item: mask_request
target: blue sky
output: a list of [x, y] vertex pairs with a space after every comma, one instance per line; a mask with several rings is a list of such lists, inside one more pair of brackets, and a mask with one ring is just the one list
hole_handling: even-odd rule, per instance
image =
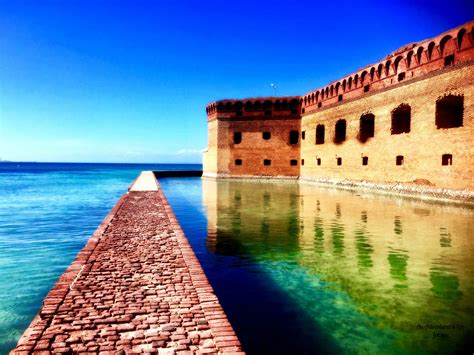
[[277, 1], [179, 1], [33, 0], [0, 0], [0, 157], [6, 160], [24, 161], [121, 162], [201, 162], [201, 152], [207, 145], [206, 103], [219, 99], [272, 95], [271, 82], [278, 83], [277, 95], [298, 95], [322, 86], [369, 63], [377, 61], [404, 44], [431, 37], [474, 18], [474, 5], [469, 1]]

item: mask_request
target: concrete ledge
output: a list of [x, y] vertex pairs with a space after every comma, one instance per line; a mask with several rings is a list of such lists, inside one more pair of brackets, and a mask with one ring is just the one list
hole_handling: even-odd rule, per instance
[[419, 184], [408, 182], [377, 182], [343, 179], [335, 179], [327, 177], [318, 177], [320, 178], [301, 176], [299, 179], [301, 182], [342, 189], [351, 190], [364, 190], [380, 194], [389, 194], [394, 195], [407, 196], [419, 199], [440, 201], [470, 205], [474, 205], [474, 191], [468, 190], [451, 189], [445, 188], [439, 188], [432, 186]]
[[152, 171], [143, 171], [131, 186], [130, 191], [156, 191], [160, 188], [154, 174]]

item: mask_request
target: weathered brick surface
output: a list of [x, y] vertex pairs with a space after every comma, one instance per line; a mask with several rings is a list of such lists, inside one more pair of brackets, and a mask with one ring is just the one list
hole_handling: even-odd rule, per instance
[[[325, 86], [301, 96], [252, 98], [243, 100], [225, 99], [210, 103], [206, 108], [208, 119], [208, 148], [204, 155], [204, 177], [296, 177], [313, 182], [359, 187], [367, 183], [378, 189], [425, 193], [429, 187], [435, 195], [451, 197], [474, 193], [473, 95], [474, 85], [474, 25], [472, 21], [427, 40], [409, 44], [395, 51], [379, 62], [365, 67]], [[436, 124], [436, 101], [447, 94], [463, 98], [463, 125], [449, 128], [438, 128]], [[392, 111], [401, 104], [409, 105], [411, 110], [410, 133], [391, 134]], [[360, 119], [363, 114], [374, 115], [374, 136], [367, 139], [360, 138]], [[335, 142], [335, 125], [338, 120], [345, 120], [347, 124], [346, 140], [342, 142]], [[316, 129], [318, 125], [325, 126], [324, 144], [316, 144]], [[300, 143], [291, 146], [288, 137], [291, 129], [300, 132]], [[235, 145], [232, 139], [234, 132], [242, 132], [242, 142]], [[441, 165], [444, 154], [452, 155], [451, 164]], [[273, 137], [269, 140], [261, 139], [263, 131], [270, 131]], [[396, 156], [403, 157], [403, 164], [396, 165]], [[264, 159], [272, 159], [271, 166], [263, 166]], [[236, 165], [234, 159], [241, 159], [242, 165]], [[292, 160], [298, 164], [290, 166]]]
[[200, 265], [161, 190], [152, 192], [130, 192], [122, 198], [44, 300], [43, 306], [12, 352], [16, 354], [47, 351], [55, 353], [86, 352], [100, 353], [123, 351], [127, 353], [214, 353], [232, 351], [241, 352], [241, 346]]

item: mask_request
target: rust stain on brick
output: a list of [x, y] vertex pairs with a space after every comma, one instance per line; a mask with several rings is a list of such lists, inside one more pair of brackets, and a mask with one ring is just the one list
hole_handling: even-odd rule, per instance
[[38, 314], [26, 330], [11, 354], [20, 354], [46, 351], [55, 353], [121, 351], [128, 353], [168, 351], [172, 353], [220, 353], [224, 352], [243, 353], [239, 341], [161, 189], [155, 191], [132, 191], [122, 197], [66, 271], [47, 295]]

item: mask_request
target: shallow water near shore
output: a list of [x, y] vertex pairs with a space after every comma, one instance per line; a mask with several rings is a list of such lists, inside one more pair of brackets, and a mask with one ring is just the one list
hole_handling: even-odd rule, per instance
[[[473, 209], [401, 198], [322, 188], [303, 184], [203, 180], [199, 178], [160, 178], [160, 183], [242, 344], [249, 353], [297, 354], [323, 352], [445, 353], [463, 349], [472, 349], [474, 305]], [[0, 354], [8, 353], [38, 311], [44, 297], [141, 170], [200, 169], [200, 166], [95, 164], [0, 164]]]
[[68, 163], [0, 163], [0, 354], [7, 354], [9, 350], [15, 346], [18, 339], [37, 313], [45, 296], [59, 277], [71, 263], [104, 218], [142, 170], [152, 170], [201, 169], [201, 165], [131, 164], [90, 164]]
[[159, 179], [164, 191], [194, 249], [245, 349], [250, 353], [311, 353], [319, 351], [332, 352], [418, 353], [422, 352], [449, 353], [473, 348], [474, 322], [474, 244], [473, 209], [401, 198], [330, 189], [294, 183], [276, 183], [202, 180], [198, 179]]

